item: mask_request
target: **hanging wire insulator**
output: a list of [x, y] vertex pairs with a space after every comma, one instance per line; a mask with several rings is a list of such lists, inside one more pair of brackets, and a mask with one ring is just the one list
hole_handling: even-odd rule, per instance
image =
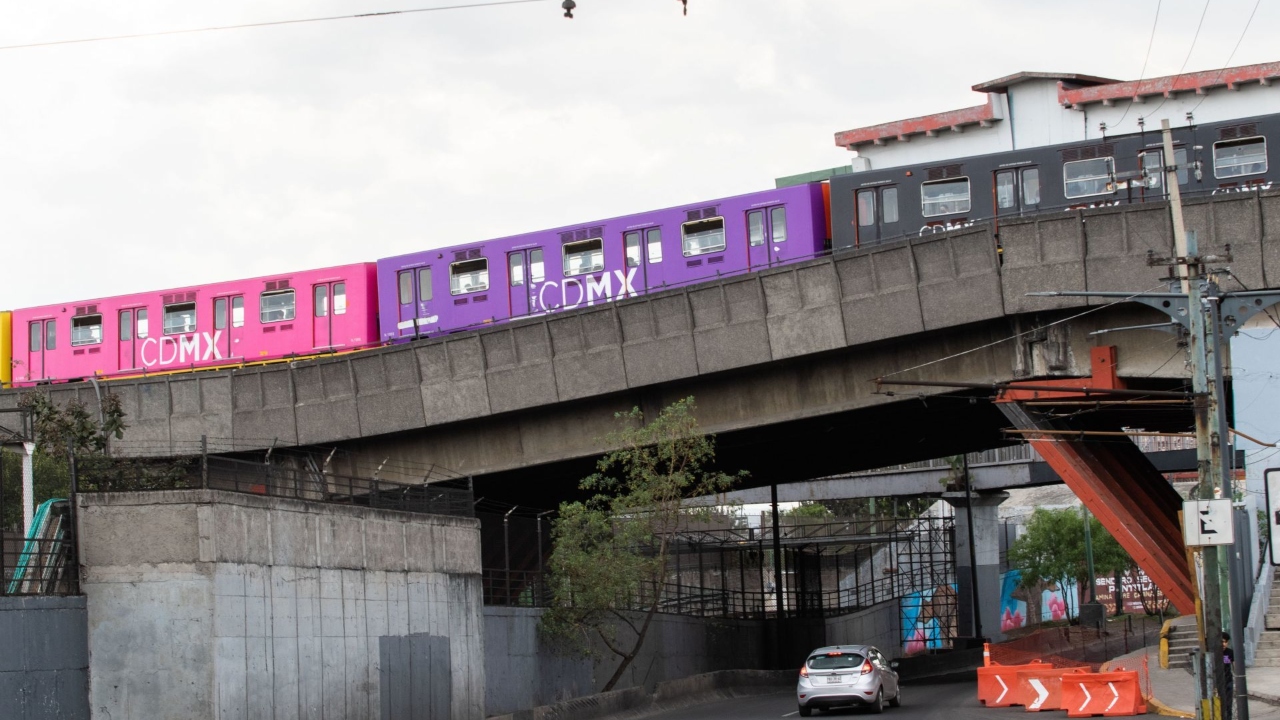
[[683, 10], [683, 15], [687, 17], [687, 10], [688, 0], [680, 0], [682, 4]]
[[576, 7], [576, 3], [575, 0], [564, 0], [561, 8], [565, 10], [564, 17], [569, 19], [573, 19], [573, 11]]

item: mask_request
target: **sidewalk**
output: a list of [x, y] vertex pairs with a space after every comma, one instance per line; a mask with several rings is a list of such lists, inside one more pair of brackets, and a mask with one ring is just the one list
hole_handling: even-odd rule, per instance
[[[1107, 665], [1109, 670], [1138, 669], [1145, 655], [1149, 669], [1152, 700], [1149, 704], [1149, 712], [1157, 714], [1191, 718], [1195, 717], [1196, 691], [1190, 671], [1184, 668], [1164, 669], [1160, 667], [1158, 645], [1115, 658]], [[1249, 707], [1250, 720], [1280, 720], [1280, 667], [1254, 667], [1246, 669], [1246, 682], [1250, 696]]]

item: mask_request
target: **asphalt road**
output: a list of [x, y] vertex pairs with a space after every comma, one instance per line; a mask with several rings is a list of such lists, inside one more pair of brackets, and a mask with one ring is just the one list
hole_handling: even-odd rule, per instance
[[[975, 683], [971, 681], [933, 685], [903, 685], [903, 705], [898, 708], [887, 708], [882, 716], [883, 720], [999, 720], [1002, 714], [1011, 720], [1013, 714], [1025, 718], [1026, 714], [1022, 708], [986, 709], [977, 704]], [[786, 693], [739, 698], [713, 702], [647, 716], [645, 720], [759, 720], [798, 717], [794, 692]], [[838, 718], [871, 717], [865, 710], [843, 709], [830, 712], [815, 712], [813, 718], [829, 717]]]

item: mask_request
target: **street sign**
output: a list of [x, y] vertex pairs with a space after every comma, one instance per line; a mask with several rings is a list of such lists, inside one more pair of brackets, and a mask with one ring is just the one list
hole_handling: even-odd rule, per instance
[[1280, 551], [1276, 546], [1276, 542], [1280, 537], [1280, 468], [1269, 468], [1264, 471], [1266, 509], [1268, 520], [1268, 530], [1271, 561], [1272, 565], [1280, 565]]
[[1213, 500], [1188, 500], [1184, 502], [1183, 514], [1184, 536], [1187, 546], [1231, 545], [1234, 541], [1232, 499], [1215, 499]]

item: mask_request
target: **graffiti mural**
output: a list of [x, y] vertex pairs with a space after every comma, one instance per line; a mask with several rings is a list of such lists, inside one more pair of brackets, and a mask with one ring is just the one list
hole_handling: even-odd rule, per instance
[[901, 598], [900, 607], [903, 649], [906, 654], [912, 654], [932, 649], [940, 649], [949, 645], [956, 634], [956, 586], [952, 584], [938, 586], [930, 590], [914, 592]]

